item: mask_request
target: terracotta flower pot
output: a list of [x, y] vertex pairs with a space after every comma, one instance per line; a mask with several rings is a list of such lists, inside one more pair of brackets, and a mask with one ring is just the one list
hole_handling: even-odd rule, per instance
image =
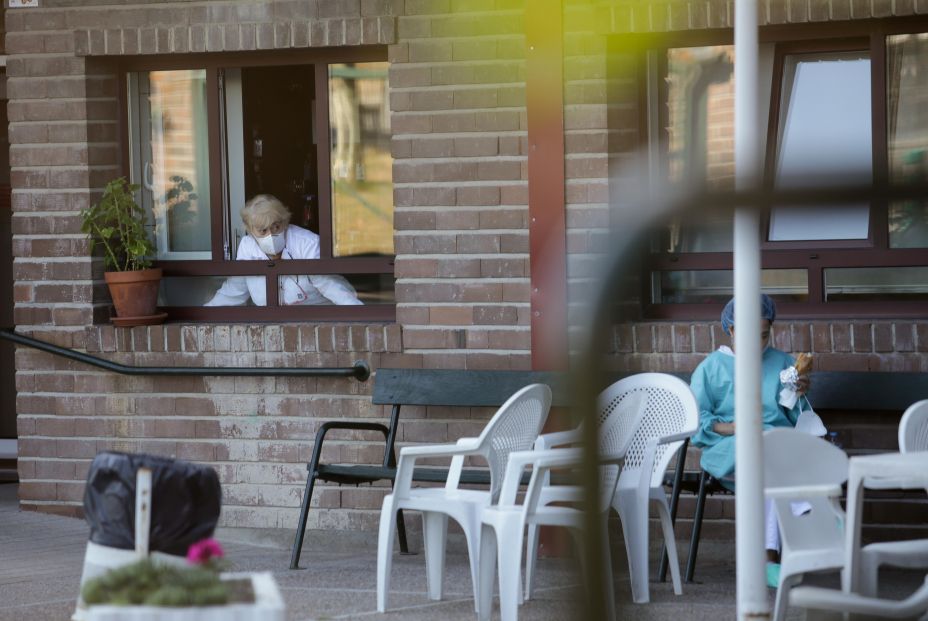
[[115, 308], [117, 317], [112, 318], [113, 323], [118, 326], [154, 325], [163, 322], [168, 314], [157, 310], [157, 299], [162, 272], [161, 267], [143, 270], [120, 272], [105, 272], [104, 274]]

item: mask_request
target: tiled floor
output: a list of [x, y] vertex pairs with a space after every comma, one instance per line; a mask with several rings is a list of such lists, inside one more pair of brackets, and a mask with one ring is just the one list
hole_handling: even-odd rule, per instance
[[[424, 561], [421, 555], [395, 556], [392, 577], [391, 612], [382, 616], [375, 611], [376, 553], [373, 545], [345, 544], [337, 533], [317, 534], [307, 543], [302, 564], [310, 568], [289, 572], [288, 532], [260, 539], [267, 545], [254, 545], [259, 539], [241, 531], [220, 531], [218, 538], [225, 544], [227, 557], [239, 571], [273, 571], [287, 605], [288, 620], [335, 619], [475, 620], [466, 556], [449, 551], [444, 601], [432, 602], [426, 597]], [[15, 485], [0, 485], [0, 621], [67, 620], [74, 608], [88, 533], [87, 525], [81, 520], [18, 511]], [[734, 551], [732, 545], [705, 542], [701, 550], [696, 584], [684, 585], [684, 595], [675, 597], [669, 584], [652, 583], [650, 605], [631, 605], [629, 583], [623, 553], [614, 553], [619, 619], [674, 620], [704, 619], [718, 621], [735, 618], [735, 588]], [[579, 618], [581, 592], [571, 561], [562, 559], [543, 559], [540, 567], [537, 597], [520, 608], [520, 619], [527, 621]], [[892, 579], [893, 588], [901, 593], [913, 590], [922, 580], [912, 574], [900, 574]], [[792, 610], [789, 619], [802, 619], [804, 615]], [[834, 578], [824, 578], [825, 582], [837, 583]]]

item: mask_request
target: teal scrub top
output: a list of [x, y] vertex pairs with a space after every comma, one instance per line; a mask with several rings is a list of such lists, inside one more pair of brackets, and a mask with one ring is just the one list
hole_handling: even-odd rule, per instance
[[[693, 445], [702, 448], [701, 467], [719, 480], [732, 477], [735, 470], [735, 436], [723, 436], [712, 430], [715, 422], [734, 422], [734, 377], [736, 357], [729, 348], [725, 347], [710, 354], [693, 372], [690, 385], [699, 406], [699, 429], [692, 439]], [[779, 404], [779, 393], [782, 388], [779, 377], [780, 371], [793, 365], [795, 360], [788, 354], [768, 346], [762, 355], [761, 403], [764, 429], [794, 426], [801, 410], [799, 402], [790, 410]], [[727, 487], [731, 487], [731, 482], [722, 482]]]

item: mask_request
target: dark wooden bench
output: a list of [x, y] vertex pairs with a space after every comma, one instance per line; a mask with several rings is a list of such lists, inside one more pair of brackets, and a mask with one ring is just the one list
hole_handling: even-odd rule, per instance
[[[373, 404], [392, 406], [388, 424], [371, 422], [333, 421], [323, 423], [317, 431], [310, 461], [307, 466], [308, 476], [291, 556], [290, 569], [296, 569], [299, 563], [308, 513], [316, 479], [341, 484], [359, 484], [394, 479], [396, 462], [395, 445], [402, 406], [498, 407], [520, 388], [533, 383], [545, 383], [553, 389], [553, 406], [568, 405], [567, 383], [565, 375], [556, 373], [521, 371], [378, 369], [374, 377]], [[376, 465], [320, 463], [322, 448], [327, 435], [331, 430], [360, 430], [377, 432], [383, 435], [384, 449], [382, 462]], [[419, 467], [414, 470], [414, 480], [429, 482], [444, 482], [447, 477], [447, 468]], [[460, 480], [462, 484], [489, 484], [489, 471], [480, 469], [464, 469]], [[401, 512], [397, 521], [399, 543], [402, 552], [408, 552], [404, 521]]]
[[[928, 397], [928, 374], [909, 372], [814, 372], [811, 377], [810, 401], [816, 412], [843, 411], [902, 412], [912, 403]], [[685, 577], [685, 582], [692, 582], [694, 574], [706, 498], [715, 493], [731, 493], [705, 471], [685, 471], [686, 455], [689, 441], [685, 441], [681, 450], [674, 473], [665, 477], [665, 485], [671, 488], [671, 517], [675, 522], [680, 492], [685, 491], [695, 494], [697, 498]], [[666, 555], [662, 555], [659, 571], [659, 580], [664, 581], [666, 577]], [[676, 374], [682, 378], [688, 380], [688, 375]]]

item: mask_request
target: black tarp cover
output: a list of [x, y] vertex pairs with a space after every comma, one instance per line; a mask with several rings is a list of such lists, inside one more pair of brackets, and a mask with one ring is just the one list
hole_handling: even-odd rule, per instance
[[134, 549], [136, 473], [143, 466], [152, 469], [152, 507], [149, 550], [183, 556], [192, 543], [211, 536], [218, 521], [221, 503], [221, 489], [216, 471], [210, 467], [153, 455], [112, 452], [100, 452], [90, 466], [83, 502], [86, 520], [91, 528], [90, 540], [96, 544], [123, 549]]

